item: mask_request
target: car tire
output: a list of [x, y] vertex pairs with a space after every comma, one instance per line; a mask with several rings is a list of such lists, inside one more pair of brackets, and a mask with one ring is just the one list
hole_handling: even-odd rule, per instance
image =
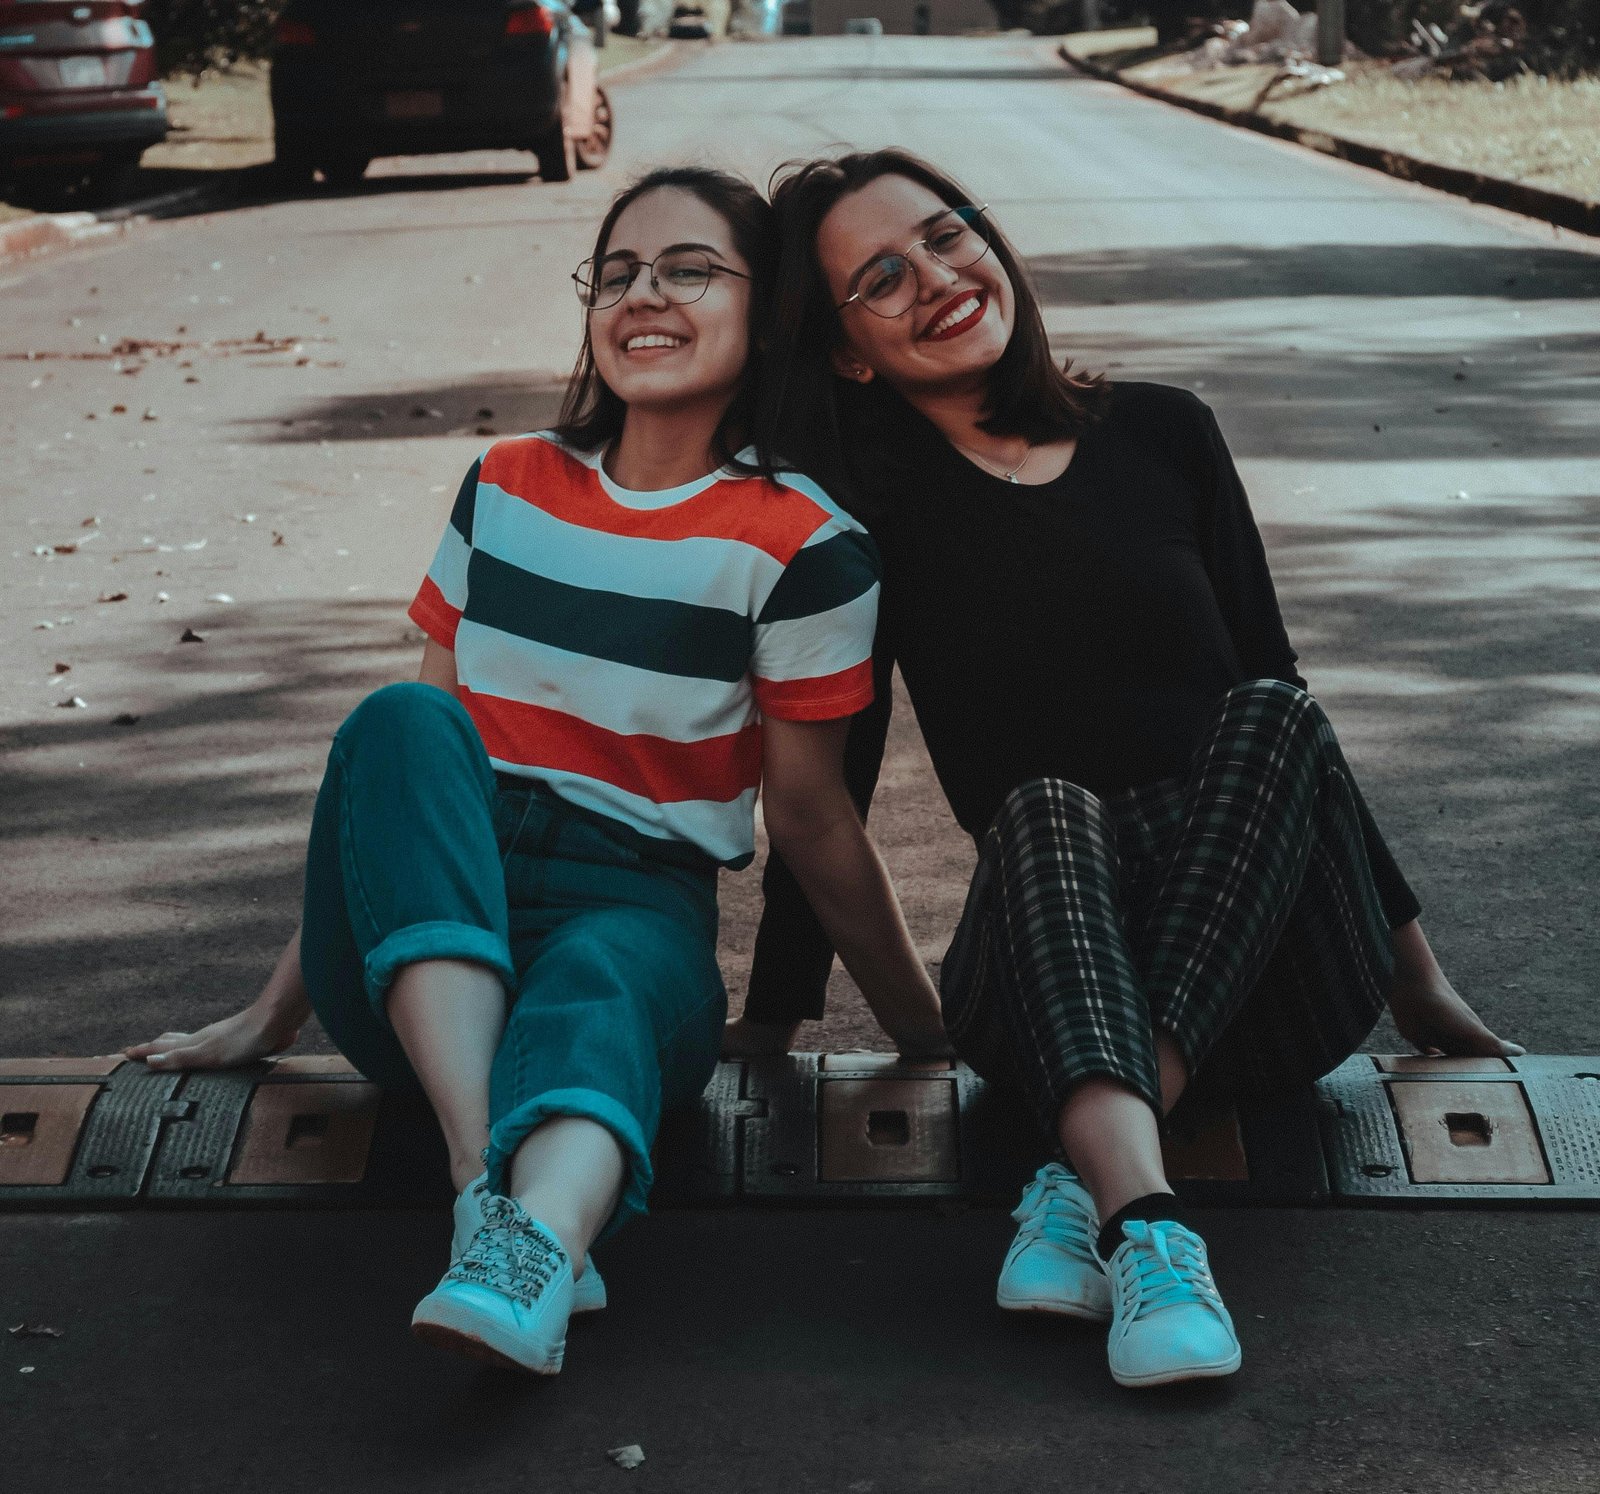
[[578, 165], [577, 145], [567, 131], [567, 84], [563, 82], [557, 122], [552, 129], [534, 143], [533, 150], [539, 164], [539, 176], [546, 183], [562, 183], [570, 181]]
[[141, 149], [110, 155], [84, 172], [77, 194], [81, 204], [88, 208], [105, 207], [125, 199], [131, 195], [134, 185], [134, 175], [143, 152]]
[[613, 138], [613, 116], [609, 98], [604, 89], [596, 86], [593, 110], [593, 129], [590, 135], [575, 143], [576, 163], [579, 169], [592, 170], [602, 167], [608, 158]]
[[275, 186], [281, 191], [303, 191], [313, 184], [316, 167], [315, 153], [309, 143], [289, 136], [275, 135], [272, 175]]
[[371, 156], [355, 154], [324, 158], [319, 164], [325, 183], [335, 190], [347, 191], [355, 189], [361, 182], [371, 161]]

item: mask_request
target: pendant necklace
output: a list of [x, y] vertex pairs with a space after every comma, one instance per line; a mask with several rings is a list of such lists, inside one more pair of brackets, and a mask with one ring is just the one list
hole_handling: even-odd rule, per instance
[[1030, 445], [1020, 460], [1009, 470], [1001, 470], [1001, 464], [995, 463], [982, 454], [959, 442], [953, 442], [959, 449], [977, 461], [993, 475], [1011, 483], [1020, 485], [1018, 475], [1031, 457], [1034, 448]]

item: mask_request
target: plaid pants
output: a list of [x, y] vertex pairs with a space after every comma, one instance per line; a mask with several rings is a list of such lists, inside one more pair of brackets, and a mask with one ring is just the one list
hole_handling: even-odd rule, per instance
[[957, 1052], [984, 1078], [1019, 1089], [1050, 1135], [1069, 1092], [1091, 1074], [1119, 1079], [1161, 1111], [1154, 1031], [1169, 1031], [1186, 1061], [1193, 1094], [1245, 1096], [1299, 1086], [1331, 1070], [1360, 1046], [1382, 1011], [1393, 970], [1392, 942], [1366, 858], [1348, 769], [1330, 723], [1313, 697], [1291, 685], [1269, 679], [1241, 684], [1224, 697], [1216, 722], [1197, 749], [1189, 776], [1139, 786], [1104, 799], [1061, 779], [1032, 780], [1011, 792], [983, 840], [977, 872], [940, 976], [946, 1026]]

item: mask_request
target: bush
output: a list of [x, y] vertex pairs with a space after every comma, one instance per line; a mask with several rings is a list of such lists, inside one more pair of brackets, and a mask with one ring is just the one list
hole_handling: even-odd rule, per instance
[[[1592, 0], [1516, 0], [1515, 7], [1527, 23], [1528, 37], [1519, 54], [1536, 73], [1570, 76], [1600, 66], [1600, 7]], [[1461, 0], [1347, 0], [1347, 32], [1352, 42], [1371, 55], [1386, 56], [1406, 49], [1414, 20], [1434, 24], [1449, 33], [1456, 27]]]
[[155, 36], [159, 69], [162, 75], [187, 74], [196, 76], [208, 69], [266, 57], [269, 50], [274, 26], [286, 0], [151, 0], [145, 14]]

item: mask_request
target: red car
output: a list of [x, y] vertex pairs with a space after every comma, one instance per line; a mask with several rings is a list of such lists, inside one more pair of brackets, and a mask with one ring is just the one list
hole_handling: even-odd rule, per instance
[[167, 98], [156, 76], [151, 28], [140, 16], [145, 0], [0, 0], [0, 177], [19, 184], [98, 187], [112, 183], [168, 132]]

